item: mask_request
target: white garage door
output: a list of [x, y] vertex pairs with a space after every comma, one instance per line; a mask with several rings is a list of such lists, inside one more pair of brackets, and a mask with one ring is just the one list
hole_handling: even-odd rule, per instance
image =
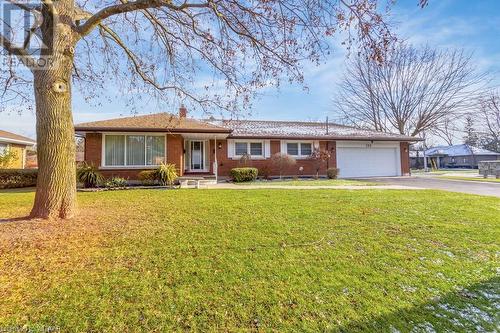
[[374, 147], [370, 148], [354, 147], [339, 147], [337, 150], [337, 166], [339, 169], [339, 177], [343, 178], [356, 177], [392, 176], [401, 176], [399, 150], [397, 147]]

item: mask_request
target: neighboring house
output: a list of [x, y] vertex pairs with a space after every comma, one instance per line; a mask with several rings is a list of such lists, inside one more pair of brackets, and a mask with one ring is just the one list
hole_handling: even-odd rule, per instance
[[325, 175], [327, 167], [336, 167], [340, 169], [339, 177], [399, 176], [409, 174], [409, 143], [420, 140], [413, 137], [383, 133], [338, 125], [314, 122], [236, 120], [198, 120], [186, 117], [186, 108], [180, 108], [178, 117], [167, 113], [163, 113], [76, 124], [75, 132], [85, 138], [85, 161], [99, 167], [105, 176], [119, 176], [136, 180], [140, 170], [153, 168], [162, 162], [172, 163], [176, 165], [180, 175], [211, 175], [227, 177], [231, 169], [243, 165], [241, 157], [245, 154], [251, 154], [251, 160], [246, 164], [260, 169], [267, 168], [272, 177], [279, 175], [278, 168], [271, 163], [271, 155], [278, 153], [285, 153], [296, 157], [297, 163], [285, 170], [285, 175], [300, 175], [307, 176], [316, 175], [315, 162], [310, 156], [315, 149], [326, 150], [331, 153], [330, 159], [321, 166], [320, 174]]
[[428, 167], [443, 168], [477, 168], [480, 161], [500, 160], [500, 153], [493, 152], [488, 150], [464, 144], [459, 145], [443, 146], [434, 147], [426, 150], [417, 152], [412, 151], [410, 156], [412, 168], [423, 168], [424, 164], [424, 153], [426, 155]]
[[21, 169], [26, 167], [26, 151], [28, 147], [32, 147], [36, 142], [29, 138], [16, 134], [2, 130], [0, 130], [0, 155], [4, 155], [8, 152], [13, 152], [14, 156], [12, 160], [6, 165], [0, 166], [0, 168], [8, 168], [15, 169], [13, 168]]

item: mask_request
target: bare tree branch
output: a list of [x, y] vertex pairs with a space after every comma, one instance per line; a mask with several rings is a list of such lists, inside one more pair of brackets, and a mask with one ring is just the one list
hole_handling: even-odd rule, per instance
[[493, 151], [500, 152], [500, 93], [497, 91], [493, 91], [479, 98], [479, 112], [475, 112], [474, 116], [477, 121], [477, 123], [480, 127], [478, 131], [481, 137], [481, 142], [483, 147]]
[[361, 54], [348, 63], [346, 72], [334, 99], [337, 114], [343, 117], [344, 121], [356, 126], [362, 126], [385, 132], [394, 132], [407, 135], [417, 136], [425, 132], [443, 133], [451, 118], [455, 118], [469, 109], [474, 103], [474, 96], [478, 95], [487, 82], [485, 74], [477, 73], [472, 63], [471, 56], [460, 50], [438, 51], [426, 47], [419, 49], [401, 44], [388, 53], [387, 61], [380, 63], [368, 61], [365, 55]]
[[82, 36], [89, 34], [96, 26], [104, 20], [114, 15], [127, 13], [139, 10], [164, 7], [177, 11], [180, 11], [189, 8], [205, 8], [209, 6], [209, 2], [201, 3], [189, 3], [185, 2], [182, 4], [177, 6], [172, 4], [172, 1], [168, 0], [136, 0], [138, 1], [128, 2], [116, 5], [109, 6], [101, 10], [88, 19], [85, 23], [77, 28], [77, 32]]
[[20, 60], [30, 62], [35, 61], [26, 50], [21, 48], [17, 48], [6, 38], [1, 34], [0, 35], [0, 44], [3, 48], [9, 55], [13, 55], [18, 57]]

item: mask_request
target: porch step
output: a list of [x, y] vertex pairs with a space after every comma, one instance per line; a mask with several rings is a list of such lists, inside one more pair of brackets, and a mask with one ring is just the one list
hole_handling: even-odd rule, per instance
[[215, 176], [213, 173], [205, 172], [184, 172], [184, 174], [179, 178], [186, 177], [196, 177], [211, 178], [215, 178]]
[[200, 188], [201, 186], [208, 185], [217, 184], [215, 177], [211, 178], [199, 177], [194, 177], [184, 176], [178, 178], [180, 184], [180, 188]]
[[216, 179], [215, 175], [210, 173], [192, 173], [186, 172], [182, 175], [184, 176], [179, 177], [179, 179], [186, 178], [195, 178], [212, 179]]

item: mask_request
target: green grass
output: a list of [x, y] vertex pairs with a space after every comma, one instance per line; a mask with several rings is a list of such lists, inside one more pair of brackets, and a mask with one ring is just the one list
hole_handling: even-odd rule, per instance
[[276, 179], [277, 180], [265, 181], [256, 181], [252, 182], [234, 183], [240, 185], [256, 185], [267, 186], [271, 185], [292, 186], [363, 186], [380, 185], [374, 182], [356, 180], [340, 179], [300, 179], [294, 180], [286, 179], [282, 180]]
[[[494, 331], [498, 329], [499, 318], [500, 280], [498, 271], [500, 247], [500, 199], [436, 191], [350, 190], [297, 190], [262, 189], [258, 190], [143, 190], [79, 193], [80, 216], [70, 221], [26, 221], [0, 222], [0, 328], [29, 328], [35, 331], [54, 326], [65, 332], [266, 331], [321, 331], [346, 332], [431, 331]], [[0, 218], [15, 218], [28, 214], [34, 193], [0, 193]]]
[[492, 178], [483, 178], [482, 176], [474, 177], [470, 177], [450, 176], [440, 176], [437, 178], [444, 179], [457, 180], [472, 181], [487, 182], [500, 183], [500, 179]]

